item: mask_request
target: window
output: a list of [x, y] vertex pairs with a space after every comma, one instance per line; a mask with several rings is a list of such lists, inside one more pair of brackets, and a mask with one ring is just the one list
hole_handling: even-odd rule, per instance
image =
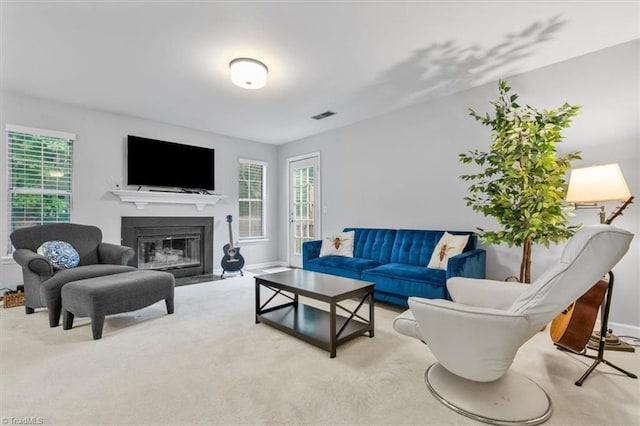
[[[72, 152], [75, 135], [59, 132], [7, 125], [7, 155], [9, 223], [9, 232], [19, 228], [57, 222], [70, 222], [72, 195]], [[10, 242], [8, 251], [12, 250]]]
[[241, 240], [260, 239], [265, 238], [266, 234], [265, 229], [265, 204], [266, 170], [267, 164], [263, 162], [248, 160], [240, 160], [239, 169], [239, 237]]

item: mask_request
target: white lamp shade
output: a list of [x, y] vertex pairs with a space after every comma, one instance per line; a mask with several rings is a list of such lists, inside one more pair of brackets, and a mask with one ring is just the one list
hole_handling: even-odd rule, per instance
[[627, 185], [618, 164], [609, 164], [604, 165], [572, 169], [570, 176], [566, 200], [567, 202], [580, 203], [589, 203], [603, 201], [624, 200], [628, 199], [631, 195]]
[[266, 83], [268, 69], [262, 62], [248, 58], [237, 58], [230, 62], [230, 69], [231, 79], [234, 84], [246, 89], [258, 89], [264, 87]]

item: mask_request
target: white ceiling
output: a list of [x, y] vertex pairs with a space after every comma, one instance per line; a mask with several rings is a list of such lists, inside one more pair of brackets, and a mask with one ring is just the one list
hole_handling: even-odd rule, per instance
[[[234, 2], [194, 1], [71, 1], [1, 2], [1, 89], [277, 145], [379, 115], [405, 106], [565, 60], [640, 37], [639, 1], [369, 1], [250, 1]], [[230, 83], [227, 64], [236, 57], [253, 57], [269, 66], [268, 86], [260, 90], [244, 90]], [[338, 114], [319, 122], [309, 118], [330, 109]]]

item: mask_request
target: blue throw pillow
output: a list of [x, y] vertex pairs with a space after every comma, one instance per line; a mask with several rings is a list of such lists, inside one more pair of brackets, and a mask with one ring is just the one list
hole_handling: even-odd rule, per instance
[[66, 242], [53, 240], [54, 241], [48, 241], [44, 243], [38, 248], [37, 252], [48, 259], [53, 265], [54, 269], [69, 269], [78, 266], [79, 262], [79, 255], [72, 245]]

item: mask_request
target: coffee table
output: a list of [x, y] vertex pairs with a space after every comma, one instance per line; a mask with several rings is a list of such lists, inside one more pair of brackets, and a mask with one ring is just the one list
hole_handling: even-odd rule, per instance
[[[337, 345], [367, 333], [370, 338], [374, 337], [374, 306], [373, 293], [374, 283], [298, 269], [256, 276], [255, 281], [255, 323], [264, 323], [330, 352], [330, 358], [335, 358]], [[330, 304], [328, 311], [298, 302], [299, 295], [305, 297]], [[354, 311], [338, 303], [351, 298], [356, 298], [360, 301]], [[261, 288], [270, 289], [273, 293], [265, 302], [261, 303]], [[357, 313], [367, 301], [369, 309], [368, 320]], [[288, 302], [275, 305], [271, 303], [279, 295], [289, 299]], [[347, 313], [349, 317], [337, 314], [338, 308]]]

